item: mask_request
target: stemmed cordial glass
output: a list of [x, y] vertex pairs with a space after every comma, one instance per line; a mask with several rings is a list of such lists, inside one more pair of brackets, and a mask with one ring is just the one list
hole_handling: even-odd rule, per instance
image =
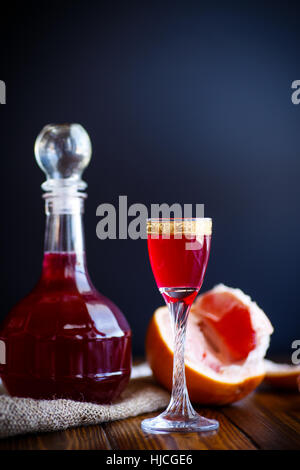
[[189, 399], [185, 378], [184, 350], [187, 319], [192, 304], [201, 287], [205, 273], [209, 256], [211, 240], [212, 222], [210, 218], [185, 218], [181, 219], [147, 219], [147, 239], [150, 262], [158, 288], [164, 298], [169, 310], [173, 327], [174, 341], [173, 382], [170, 402], [166, 410], [157, 417], [143, 420], [141, 425], [143, 430], [147, 432], [169, 432], [174, 431], [191, 432], [215, 430], [220, 426], [217, 421], [200, 416], [193, 408]]

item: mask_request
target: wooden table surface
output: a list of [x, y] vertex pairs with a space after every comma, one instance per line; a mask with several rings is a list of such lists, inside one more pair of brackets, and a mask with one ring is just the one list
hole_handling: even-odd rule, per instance
[[257, 391], [234, 405], [218, 408], [195, 408], [201, 413], [208, 417], [219, 420], [220, 429], [215, 432], [184, 434], [173, 433], [169, 434], [146, 434], [141, 431], [140, 424], [145, 417], [155, 416], [157, 412], [129, 419], [91, 426], [69, 429], [65, 431], [14, 437], [0, 440], [0, 450], [35, 450], [86, 449], [133, 450], [139, 449], [148, 450], [176, 450], [239, 449], [272, 449], [279, 450], [287, 449], [300, 450], [300, 393], [280, 392], [260, 387]]

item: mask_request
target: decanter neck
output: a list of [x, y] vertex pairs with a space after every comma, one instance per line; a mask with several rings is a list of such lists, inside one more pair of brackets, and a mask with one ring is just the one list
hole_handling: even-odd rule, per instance
[[80, 292], [86, 292], [92, 290], [92, 285], [88, 273], [86, 262], [82, 217], [84, 206], [84, 200], [85, 195], [77, 193], [59, 195], [47, 194], [43, 197], [46, 199], [46, 223], [44, 253], [41, 281], [41, 285], [48, 289], [52, 287], [66, 289], [75, 289]]
[[85, 251], [84, 240], [83, 225], [82, 216], [84, 208], [84, 199], [86, 195], [77, 193], [63, 192], [60, 194], [45, 194], [46, 225], [44, 251], [47, 253], [74, 253], [79, 257], [83, 256]]

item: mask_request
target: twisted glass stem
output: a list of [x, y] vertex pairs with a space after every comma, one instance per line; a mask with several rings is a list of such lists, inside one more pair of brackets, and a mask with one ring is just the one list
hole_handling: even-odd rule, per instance
[[190, 309], [190, 305], [186, 305], [184, 301], [179, 301], [167, 304], [170, 312], [173, 327], [174, 341], [173, 377], [171, 400], [164, 414], [172, 418], [172, 420], [177, 420], [190, 419], [197, 416], [190, 402], [186, 386], [185, 369], [184, 356], [187, 320]]

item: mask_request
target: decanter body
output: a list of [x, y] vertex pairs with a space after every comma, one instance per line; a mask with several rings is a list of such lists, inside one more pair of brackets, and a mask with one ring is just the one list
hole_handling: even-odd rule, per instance
[[116, 399], [128, 383], [131, 370], [131, 331], [125, 318], [116, 305], [97, 291], [90, 280], [87, 269], [84, 243], [82, 217], [85, 194], [77, 191], [84, 188], [85, 184], [80, 178], [83, 170], [89, 161], [90, 147], [88, 137], [83, 128], [77, 125], [66, 125], [62, 126], [47, 126], [38, 137], [36, 147], [36, 156], [39, 164], [47, 175], [47, 180], [42, 187], [48, 191], [45, 195], [46, 215], [45, 249], [41, 277], [34, 289], [11, 310], [0, 327], [0, 341], [4, 358], [0, 364], [0, 375], [10, 395], [45, 399], [64, 398], [101, 403], [108, 403]]

